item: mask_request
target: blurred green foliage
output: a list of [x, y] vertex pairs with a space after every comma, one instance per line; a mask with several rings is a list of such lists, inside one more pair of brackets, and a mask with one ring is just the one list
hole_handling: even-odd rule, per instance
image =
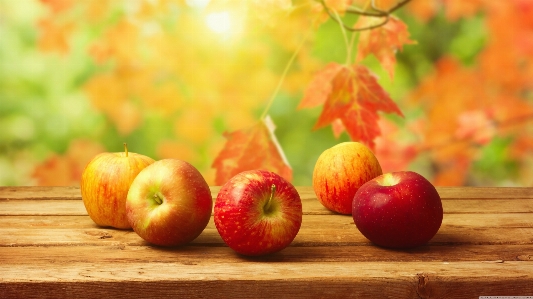
[[[131, 151], [142, 153], [157, 159], [164, 158], [158, 146], [164, 140], [175, 140], [184, 144], [189, 141], [176, 135], [175, 119], [188, 112], [186, 104], [181, 112], [165, 116], [151, 110], [143, 111], [142, 123], [129, 133], [122, 133], [109, 117], [94, 107], [84, 86], [93, 77], [113, 67], [113, 63], [97, 64], [87, 50], [105, 31], [105, 27], [125, 17], [120, 10], [106, 14], [106, 18], [93, 24], [81, 24], [68, 35], [68, 52], [46, 51], [39, 47], [40, 32], [39, 21], [50, 12], [42, 2], [35, 0], [0, 0], [0, 185], [31, 185], [39, 183], [38, 176], [47, 175], [46, 171], [36, 174], [36, 169], [52, 156], [66, 156], [74, 140], [88, 140], [108, 151], [122, 151], [122, 142], [127, 142]], [[424, 109], [406, 105], [409, 94], [427, 75], [434, 71], [435, 63], [443, 56], [451, 55], [467, 66], [472, 65], [488, 39], [483, 14], [451, 22], [441, 12], [427, 22], [421, 22], [402, 8], [397, 14], [408, 26], [412, 39], [417, 41], [418, 45], [408, 45], [398, 54], [394, 80], [381, 68], [377, 59], [370, 57], [363, 62], [377, 74], [384, 89], [388, 91], [405, 115], [405, 119], [383, 115], [401, 127], [411, 120], [423, 116]], [[329, 127], [313, 131], [312, 128], [322, 108], [297, 110], [306, 82], [300, 81], [299, 91], [282, 89], [276, 97], [269, 113], [277, 126], [276, 135], [293, 169], [295, 185], [310, 185], [314, 163], [321, 152], [339, 142], [350, 140], [345, 133], [337, 140]], [[488, 185], [516, 185], [526, 181], [519, 178], [517, 162], [507, 156], [506, 149], [511, 141], [507, 138], [495, 138], [481, 150], [481, 158], [476, 160], [470, 170], [472, 175], [466, 183]], [[309, 51], [313, 58], [324, 64], [333, 61], [341, 63], [346, 60], [346, 49], [339, 25], [330, 20], [316, 29]], [[208, 178], [212, 178], [211, 164], [217, 151], [224, 142], [223, 132], [234, 129], [225, 118], [216, 115], [205, 122], [212, 128], [214, 142], [201, 142], [190, 147], [194, 154], [189, 162], [198, 167]], [[268, 48], [259, 66], [270, 68], [269, 72], [279, 78], [293, 50], [276, 39], [258, 35], [248, 35], [246, 39], [261, 39], [259, 44]], [[422, 153], [408, 165], [411, 170], [419, 171], [430, 178], [435, 170], [429, 156]], [[210, 39], [196, 45], [203, 55], [222, 56], [227, 59], [227, 52]], [[251, 110], [252, 116], [259, 117], [268, 100], [256, 99], [258, 105], [242, 108]], [[238, 109], [217, 88], [213, 93], [214, 100], [229, 102], [224, 106], [229, 110]], [[206, 58], [204, 63], [198, 61], [194, 68], [210, 68], [215, 58]], [[194, 10], [181, 3], [179, 13], [194, 16]], [[196, 88], [208, 89], [209, 85], [187, 86], [188, 90]], [[170, 27], [171, 18], [162, 18], [161, 23]], [[55, 166], [46, 164], [52, 177]], [[184, 29], [190, 34], [194, 35], [194, 29]], [[192, 103], [203, 99], [194, 99], [186, 103]], [[270, 87], [272, 92], [275, 84], [268, 83]], [[83, 11], [72, 12], [81, 16]], [[235, 79], [236, 86], [242, 83]]]

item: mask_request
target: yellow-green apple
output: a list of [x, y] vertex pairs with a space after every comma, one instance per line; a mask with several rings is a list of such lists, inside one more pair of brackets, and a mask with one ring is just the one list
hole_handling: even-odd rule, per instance
[[81, 190], [82, 200], [89, 216], [98, 226], [111, 227], [122, 229], [130, 229], [131, 227], [127, 220], [125, 207], [128, 190], [132, 182], [139, 172], [155, 161], [150, 157], [132, 152], [128, 152], [127, 145], [124, 144], [125, 151], [113, 153], [109, 152], [102, 153], [97, 155], [87, 164], [82, 173], [80, 185]]
[[368, 181], [382, 174], [382, 169], [379, 162], [371, 150], [366, 146], [358, 142], [343, 142], [323, 151], [317, 160], [314, 169], [312, 177], [312, 186], [319, 202], [329, 210], [342, 214], [352, 214], [352, 200], [359, 187]]
[[214, 219], [215, 225], [224, 242], [231, 248], [240, 254], [252, 256], [264, 255], [280, 251], [288, 246], [293, 240], [299, 231], [302, 220], [302, 204], [299, 194], [292, 184], [274, 172], [262, 170], [251, 170], [242, 172], [234, 176], [222, 186], [215, 201], [214, 212]]
[[192, 165], [187, 162], [176, 159], [164, 159], [155, 162], [141, 171], [132, 183], [127, 196], [126, 207], [128, 220], [134, 231], [142, 238], [150, 243], [161, 246], [176, 246], [186, 244], [199, 236], [208, 224], [211, 216], [213, 201], [209, 187], [201, 173]]
[[394, 248], [406, 248], [419, 246], [428, 242], [438, 231], [441, 225], [443, 217], [443, 210], [440, 197], [434, 186], [424, 177], [416, 172], [408, 171], [401, 171], [384, 174], [368, 182], [361, 186], [354, 197], [352, 215], [356, 226], [363, 235], [374, 243], [380, 246]]

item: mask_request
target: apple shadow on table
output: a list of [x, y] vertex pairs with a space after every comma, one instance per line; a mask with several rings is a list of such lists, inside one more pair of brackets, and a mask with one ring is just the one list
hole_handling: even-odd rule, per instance
[[290, 257], [290, 256], [285, 255], [282, 249], [282, 251], [265, 255], [257, 256], [249, 256], [240, 254], [236, 252], [234, 252], [234, 254], [235, 258], [243, 261], [250, 262], [268, 263], [293, 261]]
[[443, 256], [448, 252], [453, 252], [455, 245], [459, 246], [461, 244], [469, 243], [468, 236], [446, 233], [439, 231], [430, 241], [423, 245], [406, 248], [389, 248], [370, 243], [384, 253], [388, 252], [393, 253], [396, 258], [401, 257], [403, 253], [408, 261], [412, 261], [412, 255], [420, 255], [420, 260], [442, 260]]

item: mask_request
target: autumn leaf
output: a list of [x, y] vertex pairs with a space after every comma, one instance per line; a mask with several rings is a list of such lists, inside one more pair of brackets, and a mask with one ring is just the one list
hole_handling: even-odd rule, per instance
[[415, 129], [414, 131], [412, 126], [417, 126], [417, 123], [410, 123], [400, 130], [398, 126], [389, 120], [383, 118], [379, 120], [379, 126], [383, 134], [376, 139], [376, 146], [374, 153], [378, 159], [384, 173], [389, 172], [406, 170], [419, 153], [418, 143], [412, 141], [418, 139], [419, 137]]
[[103, 74], [101, 75], [92, 77], [85, 85], [86, 91], [88, 93], [90, 100], [94, 107], [109, 117], [110, 121], [115, 125], [119, 133], [123, 135], [127, 135], [140, 126], [142, 119], [142, 111], [137, 104], [129, 100], [128, 88], [130, 85], [124, 74]]
[[[437, 15], [440, 10], [444, 11], [444, 17], [451, 22], [455, 22], [462, 18], [469, 18], [474, 16], [488, 7], [495, 5], [505, 7], [509, 7], [513, 4], [509, 5], [512, 1], [504, 2], [498, 1], [476, 0], [428, 0], [424, 1], [411, 1], [407, 4], [406, 8], [409, 13], [423, 22], [426, 22]], [[528, 1], [522, 1], [525, 3]]]
[[311, 13], [316, 17], [317, 24], [321, 24], [328, 20], [333, 15], [343, 16], [345, 13], [347, 8], [349, 8], [352, 0], [327, 0], [321, 1], [307, 0], [308, 5], [311, 9]]
[[324, 4], [325, 4], [327, 8], [340, 14], [343, 14], [350, 5], [351, 0], [324, 0]]
[[367, 14], [377, 14], [391, 12], [395, 9], [403, 5], [407, 1], [403, 0], [351, 0], [351, 6], [354, 7], [359, 11], [361, 11]]
[[70, 142], [69, 147], [64, 155], [52, 154], [46, 160], [35, 166], [32, 176], [36, 181], [36, 184], [42, 186], [79, 186], [82, 173], [85, 167], [95, 155], [105, 151], [104, 147], [100, 144], [90, 140], [82, 139], [75, 139]]
[[323, 69], [316, 73], [316, 74], [304, 92], [304, 96], [297, 109], [308, 108], [312, 108], [324, 104], [332, 89], [332, 81], [339, 71], [343, 66], [341, 64], [333, 63], [328, 63]]
[[[391, 16], [386, 24], [375, 29], [362, 31], [360, 35], [358, 46], [357, 60], [360, 61], [370, 54], [372, 54], [378, 59], [382, 66], [389, 74], [391, 79], [394, 77], [394, 68], [396, 64], [396, 52], [403, 49], [403, 45], [408, 44], [415, 44], [416, 42], [409, 39], [409, 33], [407, 29], [407, 25], [400, 20]], [[377, 18], [372, 17], [361, 16], [354, 27], [357, 28], [363, 28], [374, 24]]]
[[36, 184], [40, 186], [60, 186], [64, 185], [66, 186], [75, 185], [75, 179], [72, 168], [72, 164], [70, 163], [69, 159], [56, 154], [53, 154], [40, 164], [36, 166], [32, 174], [32, 178], [36, 180]]
[[485, 0], [448, 0], [443, 4], [446, 10], [445, 14], [448, 20], [455, 21], [462, 17], [471, 17], [475, 15], [482, 7], [486, 5]]
[[224, 134], [227, 139], [225, 146], [215, 159], [212, 165], [216, 170], [215, 185], [222, 185], [235, 175], [243, 171], [257, 169], [263, 169], [275, 172], [289, 181], [292, 181], [292, 170], [274, 134], [275, 127], [271, 119], [267, 116], [264, 121], [260, 121], [251, 127]]
[[428, 0], [424, 1], [411, 1], [407, 4], [406, 8], [407, 12], [425, 24], [429, 19], [433, 18], [440, 8], [441, 4], [441, 0]]
[[316, 124], [313, 129], [319, 129], [331, 123], [337, 136], [344, 128], [353, 140], [361, 141], [373, 148], [375, 146], [374, 139], [381, 134], [378, 124], [379, 117], [378, 111], [397, 114], [403, 116], [402, 112], [378, 83], [376, 79], [365, 66], [359, 65], [346, 66], [330, 63], [322, 71], [318, 72], [305, 93], [299, 108], [307, 108], [325, 104]]
[[76, 27], [74, 22], [70, 20], [64, 20], [58, 16], [69, 10], [74, 4], [74, 0], [40, 0], [43, 6], [49, 8], [50, 12], [38, 20], [37, 26], [39, 30], [38, 43], [39, 50], [64, 54], [68, 53], [70, 47], [69, 44], [69, 37]]
[[455, 133], [455, 137], [460, 140], [466, 139], [481, 145], [486, 145], [492, 140], [496, 133], [496, 126], [491, 111], [487, 109], [482, 110], [467, 111], [462, 113], [457, 116], [458, 120], [458, 125]]
[[454, 160], [449, 160], [445, 163], [441, 163], [437, 164], [436, 168], [436, 173], [433, 179], [433, 184], [437, 186], [458, 186], [463, 185], [466, 179], [471, 168], [471, 163], [473, 159], [471, 151], [465, 151], [465, 149], [459, 146], [455, 146], [461, 149], [464, 154], [456, 156]]
[[75, 25], [72, 23], [61, 24], [52, 19], [48, 18], [47, 19], [43, 19], [38, 22], [38, 26], [40, 33], [38, 41], [38, 45], [39, 49], [43, 51], [56, 52], [63, 54], [67, 53], [70, 47], [69, 44], [68, 37]]
[[71, 0], [40, 0], [40, 2], [44, 5], [49, 6], [52, 11], [52, 12], [56, 14], [60, 12], [64, 11], [72, 7], [75, 1]]
[[[477, 111], [491, 107], [491, 97], [483, 87], [483, 75], [474, 69], [464, 67], [453, 57], [442, 57], [436, 64], [434, 74], [426, 76], [416, 90], [408, 96], [409, 102], [415, 107], [424, 109], [427, 122], [422, 129], [422, 150], [429, 153], [435, 173], [433, 183], [440, 185], [461, 185], [465, 182], [473, 160], [478, 156], [479, 143], [471, 139], [474, 137], [481, 141], [493, 134], [489, 126], [486, 133], [481, 133], [482, 127], [474, 128], [470, 127], [475, 125], [471, 113], [464, 114], [469, 111]], [[492, 123], [487, 117], [477, 115], [479, 125], [484, 124], [488, 125]], [[464, 86], [469, 88], [460, 88]]]

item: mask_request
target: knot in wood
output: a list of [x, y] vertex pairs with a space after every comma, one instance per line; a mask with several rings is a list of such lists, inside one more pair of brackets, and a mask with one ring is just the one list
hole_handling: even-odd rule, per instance
[[422, 273], [418, 273], [417, 275], [418, 279], [418, 283], [416, 291], [419, 298], [430, 298], [431, 292], [429, 281], [430, 279], [428, 274]]

